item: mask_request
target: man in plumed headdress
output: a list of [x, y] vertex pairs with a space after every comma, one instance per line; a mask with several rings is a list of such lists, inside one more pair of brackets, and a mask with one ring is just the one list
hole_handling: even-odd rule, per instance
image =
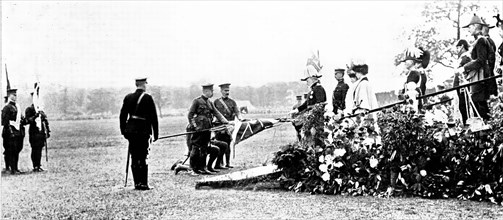
[[[478, 17], [475, 13], [469, 24], [462, 28], [468, 28], [475, 41], [471, 53], [472, 60], [456, 70], [459, 73], [463, 73], [469, 82], [474, 82], [486, 78], [491, 70], [489, 64], [489, 59], [490, 53], [495, 53], [493, 52], [489, 42], [483, 33], [483, 28], [484, 24], [480, 17]], [[479, 83], [470, 87], [471, 97], [477, 110], [477, 111], [484, 120], [489, 120], [489, 109], [487, 101], [489, 97], [489, 91], [487, 83]]]

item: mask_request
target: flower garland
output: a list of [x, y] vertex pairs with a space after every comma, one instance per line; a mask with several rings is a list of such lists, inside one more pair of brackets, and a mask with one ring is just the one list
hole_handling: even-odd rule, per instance
[[482, 200], [502, 205], [503, 197], [503, 97], [492, 101], [492, 111], [491, 130], [473, 133], [464, 129], [447, 126], [443, 117], [425, 117], [417, 114], [400, 112], [398, 107], [381, 112], [377, 123], [360, 118], [339, 121], [324, 118], [324, 106], [316, 106], [308, 112], [303, 122], [303, 138], [299, 143], [288, 145], [277, 152], [273, 162], [283, 169], [283, 175], [280, 179], [285, 188], [298, 192], [351, 195], [396, 196], [420, 196], [428, 198], [450, 198]]

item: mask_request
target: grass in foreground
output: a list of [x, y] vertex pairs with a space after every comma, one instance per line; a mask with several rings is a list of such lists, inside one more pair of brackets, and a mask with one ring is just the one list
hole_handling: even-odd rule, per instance
[[[183, 159], [186, 148], [184, 137], [162, 140], [152, 145], [149, 157], [149, 182], [155, 189], [143, 192], [133, 190], [133, 182], [130, 173], [127, 188], [123, 187], [124, 181], [127, 143], [118, 132], [118, 120], [103, 120], [101, 121], [81, 121], [53, 122], [54, 133], [49, 142], [49, 163], [42, 162], [47, 171], [16, 176], [2, 175], [1, 184], [2, 217], [16, 219], [109, 218], [119, 219], [194, 218], [214, 219], [219, 218], [234, 219], [238, 218], [255, 219], [302, 219], [306, 218], [327, 219], [341, 218], [346, 219], [474, 219], [503, 219], [503, 208], [491, 204], [469, 201], [447, 200], [429, 200], [418, 198], [388, 198], [334, 196], [301, 194], [283, 191], [213, 190], [194, 190], [195, 182], [203, 176], [194, 177], [184, 173], [175, 176], [169, 168], [176, 159]], [[290, 125], [285, 125], [274, 129], [267, 130], [239, 144], [236, 148], [236, 158], [231, 161], [235, 167], [232, 172], [258, 166], [270, 159], [279, 146], [295, 140], [294, 128]], [[185, 117], [161, 119], [161, 135], [183, 132], [185, 127]], [[30, 148], [25, 142], [25, 147], [21, 154], [20, 166], [24, 171], [31, 170]]]

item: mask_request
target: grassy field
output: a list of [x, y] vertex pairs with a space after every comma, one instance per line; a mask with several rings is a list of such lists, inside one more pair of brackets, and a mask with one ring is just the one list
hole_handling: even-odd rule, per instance
[[[252, 219], [333, 219], [337, 218], [348, 219], [503, 219], [503, 208], [487, 203], [452, 200], [429, 200], [418, 198], [391, 198], [357, 197], [314, 195], [281, 191], [259, 191], [226, 189], [214, 190], [195, 190], [195, 181], [204, 177], [194, 176], [183, 173], [176, 175], [169, 169], [173, 162], [184, 157], [186, 147], [184, 137], [180, 137], [158, 141], [152, 145], [149, 157], [149, 183], [155, 189], [148, 191], [134, 191], [131, 176], [125, 189], [124, 184], [127, 144], [118, 131], [118, 120], [99, 120], [97, 121], [56, 121], [51, 123], [52, 136], [49, 140], [49, 162], [45, 163], [45, 153], [42, 166], [48, 171], [40, 173], [31, 173], [30, 147], [26, 143], [20, 157], [20, 169], [30, 172], [20, 175], [1, 174], [1, 189], [2, 217], [9, 219], [157, 219], [235, 219], [239, 218]], [[232, 160], [234, 171], [258, 166], [270, 159], [279, 146], [296, 140], [292, 125], [284, 125], [261, 133], [239, 144], [236, 148], [236, 158]], [[161, 119], [161, 136], [184, 131], [186, 121], [185, 117], [171, 117]]]

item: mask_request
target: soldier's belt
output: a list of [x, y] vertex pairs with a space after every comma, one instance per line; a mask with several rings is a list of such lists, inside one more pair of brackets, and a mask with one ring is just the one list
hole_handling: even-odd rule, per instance
[[147, 119], [145, 118], [133, 115], [132, 114], [130, 118], [132, 119], [145, 120]]

